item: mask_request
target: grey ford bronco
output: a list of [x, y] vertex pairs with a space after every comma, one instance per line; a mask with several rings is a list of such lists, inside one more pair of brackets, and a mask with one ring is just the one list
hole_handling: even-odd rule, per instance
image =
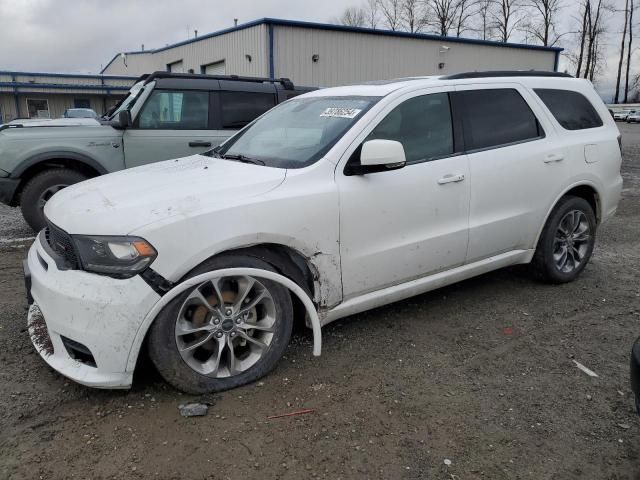
[[231, 76], [217, 76], [157, 72], [139, 78], [126, 98], [97, 122], [84, 125], [66, 125], [54, 122], [24, 123], [14, 123], [0, 126], [0, 201], [11, 206], [20, 206], [25, 220], [36, 232], [45, 226], [43, 208], [48, 199], [60, 189], [92, 177], [153, 162], [200, 153], [217, 146], [232, 134], [277, 104], [313, 89], [305, 87], [295, 87], [290, 80]]

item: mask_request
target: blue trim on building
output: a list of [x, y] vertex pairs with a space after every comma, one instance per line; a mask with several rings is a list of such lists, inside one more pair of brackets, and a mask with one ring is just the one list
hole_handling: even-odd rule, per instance
[[[152, 54], [197, 42], [218, 36], [239, 31], [260, 25], [277, 26], [284, 26], [332, 31], [359, 33], [393, 37], [434, 40], [443, 42], [482, 45], [507, 48], [512, 48], [558, 52], [565, 50], [560, 47], [549, 47], [516, 43], [509, 43], [487, 40], [443, 36], [432, 34], [415, 33], [395, 31], [321, 23], [271, 18], [262, 18], [233, 27], [202, 35], [196, 38], [179, 42], [156, 49], [141, 51], [122, 52], [127, 55], [146, 54]], [[105, 71], [113, 61], [122, 54], [117, 53], [100, 72]]]
[[94, 85], [85, 85], [77, 84], [79, 85], [67, 84], [47, 84], [11, 81], [13, 82], [0, 82], [0, 87], [5, 87], [13, 88], [16, 93], [24, 93], [16, 90], [21, 88], [34, 89], [52, 89], [75, 90], [100, 90], [109, 92], [111, 90], [116, 90], [127, 91], [131, 88], [128, 86]]
[[269, 79], [275, 79], [274, 51], [274, 36], [273, 25], [269, 24], [268, 27], [268, 42], [269, 64]]
[[119, 80], [135, 80], [139, 77], [137, 76], [102, 75], [100, 74], [93, 75], [87, 74], [55, 73], [39, 72], [6, 71], [0, 71], [0, 75], [25, 76], [33, 76], [57, 78], [79, 78], [96, 79]]

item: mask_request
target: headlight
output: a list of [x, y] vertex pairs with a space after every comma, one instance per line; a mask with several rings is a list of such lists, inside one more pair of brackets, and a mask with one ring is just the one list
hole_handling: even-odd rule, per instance
[[73, 236], [83, 269], [89, 271], [121, 278], [131, 277], [143, 271], [157, 258], [157, 251], [144, 239], [137, 237], [82, 236]]

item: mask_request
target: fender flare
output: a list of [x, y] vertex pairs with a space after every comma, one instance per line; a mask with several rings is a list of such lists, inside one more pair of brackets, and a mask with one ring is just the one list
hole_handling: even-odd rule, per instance
[[48, 151], [34, 155], [23, 161], [11, 172], [11, 178], [20, 178], [27, 169], [39, 163], [45, 162], [49, 160], [68, 159], [77, 161], [83, 163], [97, 171], [101, 175], [108, 173], [108, 172], [99, 162], [88, 156], [80, 153], [62, 150], [64, 151]]
[[243, 275], [266, 279], [280, 284], [295, 294], [303, 304], [310, 319], [313, 333], [313, 356], [320, 356], [322, 344], [321, 333], [321, 323], [318, 313], [312, 300], [304, 289], [288, 278], [280, 274], [266, 270], [254, 268], [227, 268], [204, 273], [191, 278], [175, 286], [164, 295], [160, 299], [147, 314], [137, 331], [127, 361], [126, 372], [132, 372], [135, 368], [142, 344], [151, 325], [159, 313], [165, 306], [179, 295], [190, 288], [206, 281], [224, 276]]
[[[593, 182], [584, 180], [576, 182], [566, 187], [554, 200], [551, 204], [547, 211], [545, 215], [542, 223], [538, 230], [533, 248], [534, 250], [537, 249], [538, 243], [543, 230], [553, 210], [556, 206], [561, 198], [565, 196], [569, 191], [577, 187], [586, 186], [592, 188], [600, 198], [599, 190]], [[597, 215], [597, 211], [593, 213]]]

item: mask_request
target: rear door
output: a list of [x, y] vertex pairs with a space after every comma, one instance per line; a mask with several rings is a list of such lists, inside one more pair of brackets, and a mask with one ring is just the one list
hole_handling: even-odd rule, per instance
[[454, 98], [456, 109], [460, 114], [463, 127], [465, 147], [469, 160], [470, 181], [469, 240], [466, 262], [470, 263], [498, 254], [514, 250], [534, 248], [537, 235], [546, 214], [550, 198], [554, 198], [568, 174], [567, 170], [566, 149], [542, 108], [535, 100], [532, 92], [518, 84], [505, 83], [486, 85], [479, 84], [458, 86]]
[[149, 163], [201, 153], [216, 146], [229, 136], [230, 132], [221, 132], [212, 129], [212, 112], [214, 105], [211, 96], [216, 94], [208, 91], [192, 90], [166, 90], [156, 89], [149, 96], [136, 117], [133, 126], [124, 132], [123, 138], [126, 167], [129, 168]]

